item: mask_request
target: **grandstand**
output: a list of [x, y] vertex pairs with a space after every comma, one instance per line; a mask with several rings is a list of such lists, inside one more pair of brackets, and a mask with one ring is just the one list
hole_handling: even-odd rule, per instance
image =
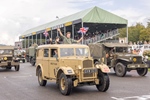
[[[45, 44], [47, 42], [45, 41], [49, 38], [55, 39], [56, 36], [60, 36], [59, 35], [57, 31], [57, 28], [61, 28], [61, 29], [63, 33], [64, 34], [69, 31], [70, 31], [73, 39], [77, 39], [81, 37], [83, 34], [78, 33], [79, 29], [82, 27], [89, 27], [89, 28], [88, 32], [84, 35], [84, 37], [82, 41], [82, 44], [84, 44], [100, 42], [113, 37], [119, 34], [118, 31], [119, 28], [127, 28], [127, 24], [128, 22], [127, 20], [109, 12], [102, 9], [98, 7], [92, 7], [94, 8], [90, 8], [66, 17], [58, 19], [54, 21], [36, 27], [28, 30], [23, 33], [19, 38], [20, 39], [24, 39], [26, 42], [24, 48], [29, 47], [30, 43], [32, 44], [35, 42], [38, 44], [42, 44], [44, 39]], [[48, 32], [49, 36], [50, 37], [46, 37], [42, 34], [46, 31], [45, 30]]]

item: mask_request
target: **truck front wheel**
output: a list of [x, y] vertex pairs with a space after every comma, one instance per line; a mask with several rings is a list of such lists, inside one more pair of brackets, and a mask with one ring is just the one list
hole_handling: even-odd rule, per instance
[[148, 70], [148, 68], [139, 68], [138, 67], [137, 72], [140, 76], [145, 76], [147, 74]]
[[115, 71], [116, 75], [120, 77], [124, 77], [125, 76], [127, 71], [126, 70], [126, 66], [125, 65], [121, 63], [117, 63], [115, 67]]
[[19, 71], [20, 67], [20, 65], [16, 65], [15, 67], [15, 71]]
[[62, 73], [59, 78], [59, 86], [60, 92], [64, 95], [70, 95], [70, 94], [72, 90], [72, 79], [68, 77], [63, 73]]
[[96, 85], [96, 87], [99, 91], [104, 92], [108, 90], [110, 82], [109, 77], [107, 73], [103, 73], [103, 72], [99, 70], [98, 73], [99, 83], [100, 84]]

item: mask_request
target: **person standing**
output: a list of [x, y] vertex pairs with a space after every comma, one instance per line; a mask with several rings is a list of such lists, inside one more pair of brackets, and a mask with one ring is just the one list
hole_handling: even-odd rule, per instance
[[60, 35], [63, 40], [64, 45], [65, 44], [69, 44], [78, 43], [84, 38], [82, 36], [79, 40], [75, 40], [71, 38], [70, 39], [71, 33], [72, 32], [68, 32], [67, 31], [66, 36], [64, 36], [59, 28], [56, 30], [58, 31]]

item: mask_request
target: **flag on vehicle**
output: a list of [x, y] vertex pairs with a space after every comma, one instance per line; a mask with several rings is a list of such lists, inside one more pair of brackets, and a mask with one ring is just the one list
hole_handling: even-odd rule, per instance
[[44, 33], [43, 33], [45, 36], [46, 37], [49, 35], [47, 30], [46, 29]]
[[79, 33], [83, 33], [84, 34], [88, 31], [89, 27], [84, 27], [80, 28], [81, 29], [77, 32]]

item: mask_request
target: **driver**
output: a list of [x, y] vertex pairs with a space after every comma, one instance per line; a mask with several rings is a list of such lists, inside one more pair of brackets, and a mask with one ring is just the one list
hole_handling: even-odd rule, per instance
[[107, 63], [109, 65], [110, 65], [113, 59], [114, 52], [114, 48], [112, 48], [106, 53]]
[[54, 50], [54, 54], [53, 57], [58, 57], [58, 51], [56, 50]]

